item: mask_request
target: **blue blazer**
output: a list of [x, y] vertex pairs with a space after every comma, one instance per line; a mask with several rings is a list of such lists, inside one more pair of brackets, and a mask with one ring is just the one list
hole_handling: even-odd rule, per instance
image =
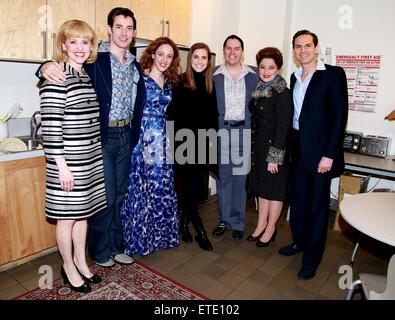
[[[299, 120], [300, 148], [301, 157], [304, 165], [307, 171], [313, 173], [317, 172], [318, 163], [323, 156], [334, 160], [331, 171], [333, 176], [337, 176], [343, 173], [344, 169], [344, 154], [342, 145], [348, 117], [348, 95], [346, 75], [342, 68], [325, 64], [326, 70], [316, 70], [310, 82], [305, 95]], [[296, 77], [292, 73], [290, 84], [292, 95], [296, 80]]]
[[[109, 52], [99, 52], [97, 59], [93, 64], [85, 64], [84, 68], [91, 79], [92, 83], [97, 95], [100, 106], [100, 121], [102, 145], [106, 144], [108, 133], [108, 127], [109, 115], [112, 99], [112, 85], [111, 62]], [[137, 94], [133, 112], [133, 117], [130, 125], [131, 129], [130, 132], [131, 134], [132, 148], [134, 148], [138, 141], [140, 133], [141, 122], [143, 110], [146, 98], [146, 94], [145, 83], [143, 77], [143, 73], [139, 63], [135, 59], [133, 63], [138, 71], [140, 76], [137, 85]]]
[[[217, 100], [217, 105], [219, 116], [219, 129], [224, 128], [225, 104], [224, 76], [222, 74], [218, 74], [212, 77], [215, 84]], [[244, 128], [251, 128], [251, 117], [250, 112], [248, 108], [249, 102], [252, 97], [252, 93], [256, 86], [259, 79], [258, 74], [249, 72], [245, 77], [246, 92], [245, 103], [245, 123]], [[215, 71], [218, 67], [213, 70]]]

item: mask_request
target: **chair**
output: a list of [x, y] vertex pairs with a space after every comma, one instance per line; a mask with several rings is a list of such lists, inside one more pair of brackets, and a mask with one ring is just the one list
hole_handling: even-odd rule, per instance
[[349, 289], [345, 298], [347, 300], [351, 300], [353, 295], [354, 290], [356, 286], [361, 285], [365, 296], [367, 300], [395, 300], [395, 255], [393, 255], [390, 260], [388, 265], [387, 276], [383, 276], [369, 273], [360, 273], [360, 279], [354, 281]]

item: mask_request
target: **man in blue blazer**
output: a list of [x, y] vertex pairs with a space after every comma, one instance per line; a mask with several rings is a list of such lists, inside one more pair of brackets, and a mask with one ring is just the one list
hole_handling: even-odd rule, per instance
[[[127, 8], [117, 7], [111, 10], [107, 18], [110, 40], [101, 42], [97, 59], [94, 63], [83, 65], [95, 89], [100, 106], [100, 122], [105, 184], [107, 199], [107, 208], [93, 216], [89, 222], [88, 243], [88, 250], [91, 257], [98, 265], [105, 267], [111, 267], [115, 261], [125, 264], [133, 264], [133, 258], [128, 256], [124, 253], [123, 238], [123, 232], [119, 214], [121, 202], [127, 190], [132, 151], [137, 143], [139, 138], [143, 108], [146, 98], [146, 93], [142, 70], [134, 55], [129, 52], [129, 48], [136, 33], [137, 24], [133, 12]], [[41, 73], [44, 78], [57, 82], [65, 81], [65, 76], [57, 63], [49, 62], [41, 66]]]
[[253, 91], [259, 79], [254, 69], [241, 62], [244, 49], [244, 44], [241, 38], [235, 35], [230, 35], [224, 40], [223, 49], [225, 63], [214, 70], [213, 77], [216, 89], [217, 105], [219, 116], [219, 158], [217, 188], [217, 195], [219, 211], [218, 224], [213, 232], [214, 236], [222, 235], [227, 229], [231, 229], [233, 238], [238, 240], [242, 238], [245, 225], [245, 214], [247, 194], [245, 186], [246, 178], [249, 168], [251, 125], [250, 115], [248, 105]]
[[294, 35], [292, 43], [295, 57], [301, 66], [291, 75], [291, 91], [293, 98], [294, 109], [293, 126], [291, 138], [292, 176], [292, 191], [290, 204], [291, 226], [293, 237], [293, 243], [279, 250], [280, 254], [290, 256], [302, 251], [302, 266], [298, 273], [298, 279], [307, 280], [315, 276], [316, 270], [320, 263], [324, 252], [327, 234], [331, 179], [342, 174], [344, 167], [344, 157], [342, 145], [348, 114], [348, 96], [346, 75], [342, 68], [325, 64], [316, 58], [317, 52], [318, 39], [315, 34], [307, 30], [301, 30]]

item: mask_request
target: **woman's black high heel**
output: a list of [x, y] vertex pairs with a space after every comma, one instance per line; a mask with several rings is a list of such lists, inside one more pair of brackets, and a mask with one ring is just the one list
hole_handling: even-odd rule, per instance
[[88, 278], [81, 273], [77, 267], [76, 266], [77, 270], [84, 281], [89, 284], [97, 284], [101, 282], [102, 280], [102, 278], [97, 274], [93, 274], [93, 276], [89, 278]]
[[270, 241], [264, 242], [260, 241], [260, 239], [256, 242], [256, 246], [259, 247], [266, 247], [272, 242], [274, 242], [277, 234], [277, 230], [276, 228], [272, 235], [270, 239], [268, 240]]
[[101, 282], [102, 280], [102, 278], [97, 274], [93, 274], [93, 276], [89, 278], [88, 278], [82, 274], [76, 264], [74, 263], [75, 266], [78, 272], [84, 281], [89, 284], [97, 284]]
[[64, 285], [69, 284], [69, 285], [73, 291], [84, 293], [89, 293], [91, 290], [91, 286], [86, 282], [84, 282], [81, 286], [77, 287], [73, 286], [69, 280], [67, 274], [66, 274], [64, 269], [62, 265], [61, 271], [61, 275], [63, 279]]
[[249, 241], [253, 242], [259, 240], [265, 231], [265, 229], [257, 236], [256, 237], [251, 234], [252, 235], [250, 235], [246, 238], [248, 242]]

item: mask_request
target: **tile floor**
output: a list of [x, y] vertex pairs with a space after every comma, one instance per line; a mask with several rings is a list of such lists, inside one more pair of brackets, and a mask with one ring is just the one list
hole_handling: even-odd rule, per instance
[[[233, 240], [230, 231], [226, 231], [224, 235], [215, 238], [210, 235], [216, 224], [217, 214], [216, 198], [213, 197], [203, 204], [200, 211], [215, 250], [208, 252], [201, 250], [195, 241], [190, 244], [182, 243], [179, 248], [157, 252], [144, 257], [136, 256], [139, 260], [167, 276], [195, 290], [211, 299], [247, 300], [276, 299], [320, 300], [325, 299], [337, 300], [345, 298], [345, 290], [340, 289], [338, 283], [341, 276], [338, 272], [339, 266], [349, 264], [352, 251], [356, 238], [356, 234], [346, 235], [332, 230], [334, 214], [331, 214], [327, 245], [323, 260], [314, 278], [308, 281], [301, 281], [297, 279], [296, 275], [301, 263], [301, 254], [291, 257], [283, 257], [277, 253], [278, 249], [291, 241], [290, 225], [286, 220], [286, 213], [282, 215], [278, 223], [278, 235], [276, 241], [265, 248], [257, 248], [254, 243], [246, 241], [245, 237], [254, 230], [257, 217], [253, 200], [249, 201], [247, 207], [247, 224], [243, 240]], [[0, 273], [0, 300], [7, 300], [38, 287], [39, 267], [43, 265], [49, 265], [53, 267], [55, 280], [60, 277], [61, 259], [57, 252]], [[381, 274], [385, 274], [390, 254], [389, 247], [366, 237], [362, 240], [353, 269], [356, 272], [371, 272]], [[357, 293], [353, 299], [361, 299], [361, 294]]]

